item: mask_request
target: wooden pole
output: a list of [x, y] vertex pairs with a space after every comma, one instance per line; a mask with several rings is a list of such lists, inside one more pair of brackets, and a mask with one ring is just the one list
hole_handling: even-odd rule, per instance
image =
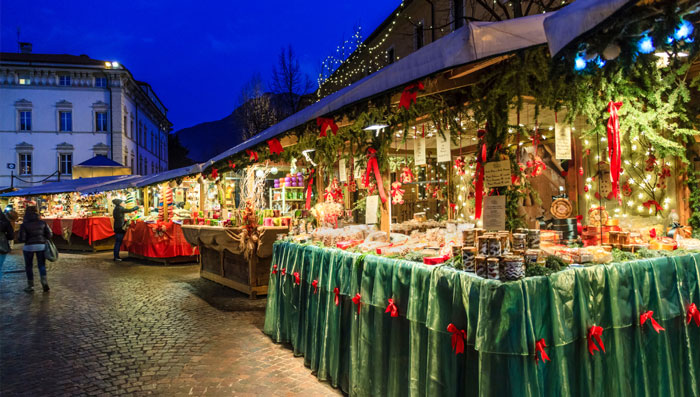
[[[390, 193], [386, 203], [381, 203], [381, 209], [380, 230], [387, 233], [387, 234], [390, 239], [391, 213], [391, 204]], [[391, 180], [391, 175], [388, 169], [381, 172], [383, 184], [386, 192], [390, 192], [390, 189], [387, 189], [387, 182]]]
[[143, 201], [144, 215], [147, 216], [150, 214], [150, 210], [149, 201], [150, 197], [149, 196], [149, 188], [145, 186], [142, 190], [143, 196]]

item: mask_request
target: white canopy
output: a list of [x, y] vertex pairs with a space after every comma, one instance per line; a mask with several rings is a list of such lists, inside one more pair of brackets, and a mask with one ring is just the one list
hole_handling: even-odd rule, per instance
[[636, 3], [636, 1], [626, 0], [577, 0], [558, 11], [547, 16], [544, 21], [544, 28], [551, 56], [555, 56], [558, 53], [566, 46], [573, 41], [601, 24], [607, 19], [626, 6]]
[[329, 114], [346, 106], [439, 72], [487, 58], [546, 43], [543, 25], [543, 21], [548, 14], [540, 14], [498, 22], [471, 22], [441, 39], [429, 44], [417, 51], [347, 87], [324, 98], [270, 127], [254, 137], [224, 152], [209, 161], [213, 162], [218, 161], [268, 140], [316, 118]]

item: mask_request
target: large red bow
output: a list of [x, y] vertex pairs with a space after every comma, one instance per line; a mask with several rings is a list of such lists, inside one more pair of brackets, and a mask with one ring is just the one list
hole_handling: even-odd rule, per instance
[[306, 196], [305, 209], [310, 211], [311, 205], [312, 188], [314, 179], [313, 176], [315, 172], [315, 169], [311, 169], [310, 173], [309, 180], [306, 191]]
[[[544, 338], [538, 340], [535, 345], [536, 350], [535, 357], [537, 364], [541, 355], [542, 362], [551, 361], [545, 350], [546, 344]], [[537, 353], [540, 353], [540, 356], [537, 355]]]
[[218, 169], [213, 167], [212, 170], [211, 175], [211, 179], [214, 180], [218, 177]]
[[314, 289], [314, 293], [315, 295], [318, 291], [318, 280], [313, 280], [312, 285]]
[[387, 199], [378, 165], [378, 162], [376, 156], [376, 150], [370, 147], [368, 150], [368, 160], [366, 172], [363, 181], [365, 187], [369, 186], [370, 182], [370, 173], [373, 172], [376, 180], [379, 193], [382, 202], [385, 203]]
[[294, 272], [293, 274], [295, 281], [296, 284], [299, 285], [300, 285], [300, 276], [298, 272]]
[[273, 265], [273, 269], [272, 274], [277, 274], [277, 271], [278, 265], [274, 264], [276, 265]]
[[317, 125], [320, 126], [320, 133], [319, 137], [326, 137], [328, 128], [330, 128], [333, 134], [336, 135], [339, 128], [332, 118], [328, 118], [318, 117], [317, 120]]
[[700, 327], [700, 312], [697, 307], [695, 303], [692, 303], [688, 308], [687, 316], [686, 319], [688, 324], [690, 324], [691, 320], [694, 320], [695, 324]]
[[665, 329], [659, 325], [653, 317], [653, 311], [646, 311], [646, 312], [640, 315], [640, 326], [645, 324], [644, 323], [648, 320], [650, 320], [654, 330], [658, 333], [661, 331], [665, 331]]
[[267, 141], [269, 148], [271, 154], [277, 154], [277, 155], [281, 154], [284, 150], [280, 142], [277, 138], [273, 138]]
[[656, 211], [662, 211], [663, 208], [661, 206], [657, 201], [653, 200], [648, 200], [648, 201], [643, 203], [642, 205], [646, 208], [648, 209], [652, 208], [652, 205], [654, 207]]
[[483, 192], [484, 186], [484, 164], [487, 158], [487, 148], [485, 140], [486, 130], [481, 129], [476, 133], [480, 141], [479, 145], [481, 148], [480, 152], [477, 152], [477, 159], [475, 181], [475, 218], [480, 220], [482, 213]]
[[398, 309], [396, 305], [395, 304], [393, 299], [389, 298], [388, 301], [388, 305], [386, 311], [385, 309], [385, 313], [390, 313], [391, 317], [398, 317], [399, 315]]
[[336, 306], [338, 306], [340, 302], [339, 297], [339, 288], [337, 287], [335, 287], [333, 291], [335, 295], [334, 300]]
[[360, 314], [361, 304], [361, 296], [359, 293], [355, 293], [357, 294], [352, 298], [352, 302], [357, 305], [357, 311], [358, 315]]
[[258, 156], [257, 152], [247, 149], [246, 152], [249, 156], [250, 157], [250, 161], [258, 161]]
[[401, 95], [399, 104], [399, 108], [404, 108], [408, 110], [413, 103], [416, 103], [417, 99], [417, 92], [424, 89], [424, 86], [422, 82], [418, 82], [409, 85], [405, 87]]
[[[588, 347], [590, 355], [594, 355], [594, 351], [602, 350], [605, 354], [605, 348], [603, 342], [601, 338], [603, 330], [603, 328], [599, 326], [594, 325], [589, 329], [588, 336]], [[598, 343], [600, 350], [594, 341], [594, 337]]]
[[618, 110], [620, 109], [623, 103], [610, 101], [608, 104], [608, 112], [611, 114], [607, 124], [607, 129], [608, 149], [610, 160], [610, 175], [612, 183], [612, 194], [621, 204], [621, 198], [619, 192], [619, 177], [621, 169], [621, 160], [620, 137]]
[[466, 330], [458, 329], [454, 324], [450, 323], [447, 327], [447, 331], [451, 333], [451, 341], [452, 347], [456, 355], [464, 352], [464, 342], [466, 338]]

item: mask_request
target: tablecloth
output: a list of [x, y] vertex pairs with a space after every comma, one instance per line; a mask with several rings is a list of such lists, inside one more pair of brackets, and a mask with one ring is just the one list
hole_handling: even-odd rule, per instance
[[171, 258], [181, 256], [193, 256], [199, 254], [198, 248], [192, 246], [186, 241], [180, 224], [172, 222], [166, 222], [148, 223], [141, 221], [135, 221], [130, 223], [125, 234], [121, 249], [128, 252], [146, 257], [155, 258]]
[[[611, 395], [659, 396], [700, 395], [700, 327], [685, 321], [690, 304], [700, 305], [700, 254], [571, 269], [548, 276], [503, 283], [442, 266], [428, 266], [418, 263], [283, 242], [274, 244], [264, 330], [275, 342], [290, 342], [296, 355], [301, 355], [320, 380], [326, 380], [353, 396], [388, 395], [392, 396]], [[587, 334], [592, 325], [603, 327], [602, 338], [606, 351], [589, 352]], [[449, 323], [466, 332], [465, 353], [454, 353]], [[640, 327], [640, 315], [649, 310], [665, 331], [656, 333], [649, 322]], [[551, 362], [536, 361], [536, 341], [543, 339]], [[394, 318], [387, 313], [388, 299], [393, 299], [400, 315]], [[359, 292], [360, 313], [352, 299]]]
[[43, 219], [47, 224], [55, 235], [59, 235], [68, 241], [72, 233], [92, 244], [95, 241], [106, 239], [114, 235], [112, 223], [112, 218], [108, 217], [90, 217], [86, 218], [49, 218]]

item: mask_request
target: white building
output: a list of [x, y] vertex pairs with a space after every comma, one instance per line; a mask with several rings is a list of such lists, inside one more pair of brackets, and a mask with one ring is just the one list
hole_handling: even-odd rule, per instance
[[167, 135], [171, 128], [166, 109], [148, 84], [136, 80], [128, 70], [118, 63], [96, 60], [84, 55], [13, 53], [0, 53], [0, 188], [10, 186], [11, 173], [19, 177], [14, 179], [14, 187], [28, 186], [45, 179], [57, 181], [59, 171], [62, 179], [71, 179], [72, 166], [98, 155], [104, 155], [130, 168], [133, 174], [147, 175], [167, 170]]

